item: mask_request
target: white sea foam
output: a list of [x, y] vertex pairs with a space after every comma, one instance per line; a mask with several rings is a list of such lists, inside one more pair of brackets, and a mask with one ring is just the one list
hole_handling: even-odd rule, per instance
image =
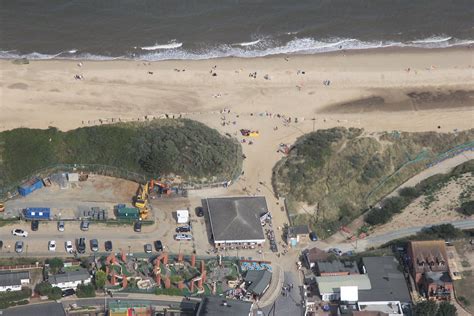
[[145, 46], [140, 48], [143, 50], [151, 51], [153, 50], [170, 49], [174, 49], [179, 48], [184, 44], [173, 40], [166, 44], [156, 44], [152, 46]]
[[456, 46], [465, 46], [474, 44], [474, 40], [460, 40], [446, 36], [441, 37], [439, 36], [407, 42], [383, 41], [362, 41], [355, 39], [334, 38], [327, 40], [319, 40], [312, 38], [296, 38], [287, 42], [282, 43], [277, 40], [267, 38], [256, 41], [236, 44], [223, 44], [205, 49], [185, 49], [181, 48], [182, 44], [177, 42], [147, 47], [140, 49], [150, 52], [142, 53], [136, 53], [126, 56], [115, 56], [117, 57], [96, 55], [82, 52], [78, 54], [78, 50], [63, 51], [56, 54], [44, 54], [36, 52], [23, 55], [11, 50], [7, 51], [0, 51], [0, 58], [5, 59], [23, 58], [34, 59], [68, 59], [101, 60], [127, 59], [146, 60], [150, 61], [159, 60], [182, 59], [208, 59], [226, 57], [240, 57], [244, 58], [257, 57], [280, 54], [311, 54], [336, 51], [341, 50], [357, 50], [393, 47], [442, 48]]
[[249, 42], [245, 42], [234, 44], [235, 45], [246, 47], [248, 46], [252, 46], [257, 44], [261, 42], [261, 40], [259, 39], [254, 41]]

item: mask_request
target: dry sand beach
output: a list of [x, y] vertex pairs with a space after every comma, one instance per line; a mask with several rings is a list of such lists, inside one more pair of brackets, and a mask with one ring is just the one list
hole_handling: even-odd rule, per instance
[[[205, 114], [226, 108], [241, 115], [240, 120], [253, 114], [267, 111], [305, 120], [307, 125], [322, 128], [338, 125], [355, 126], [377, 131], [396, 129], [414, 131], [466, 129], [473, 126], [474, 94], [474, 49], [462, 48], [423, 50], [411, 49], [392, 49], [292, 56], [277, 56], [249, 59], [229, 58], [195, 61], [185, 60], [152, 62], [130, 61], [86, 61], [60, 60], [32, 61], [25, 65], [14, 64], [11, 60], [0, 60], [0, 82], [1, 100], [0, 131], [20, 127], [43, 128], [54, 126], [66, 130], [112, 118], [135, 119], [167, 113], [187, 113], [186, 116], [206, 122], [219, 120], [221, 116], [211, 117]], [[84, 79], [75, 79], [76, 75]], [[249, 75], [256, 73], [256, 78]], [[314, 122], [306, 122], [314, 118]]]

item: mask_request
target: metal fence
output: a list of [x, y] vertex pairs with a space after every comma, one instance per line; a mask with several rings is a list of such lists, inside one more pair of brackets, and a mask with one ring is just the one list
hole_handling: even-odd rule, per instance
[[[2, 188], [0, 188], [0, 200], [6, 200], [15, 196], [18, 194], [17, 189], [20, 185], [35, 177], [44, 178], [56, 173], [81, 172], [125, 179], [139, 183], [144, 184], [150, 179], [155, 178], [160, 178], [161, 176], [135, 172], [113, 166], [97, 164], [56, 164], [35, 171], [26, 177], [12, 184]], [[209, 188], [227, 187], [238, 179], [241, 173], [235, 173], [237, 174], [234, 179], [210, 183], [186, 182], [187, 181], [173, 187], [182, 190], [195, 190]]]

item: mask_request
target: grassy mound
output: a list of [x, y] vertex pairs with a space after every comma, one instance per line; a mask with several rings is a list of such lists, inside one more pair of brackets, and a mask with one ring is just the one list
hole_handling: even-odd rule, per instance
[[80, 128], [66, 132], [62, 132], [52, 127], [46, 130], [20, 128], [0, 133], [0, 188], [9, 186], [40, 169], [57, 164], [98, 164], [116, 167], [153, 177], [165, 176], [172, 174], [181, 176], [190, 181], [211, 182], [231, 179], [240, 173], [242, 157], [240, 144], [221, 135], [217, 131], [198, 122], [184, 119], [175, 121], [170, 119], [143, 123], [126, 123]]
[[295, 223], [309, 223], [323, 236], [332, 232], [340, 226], [349, 222], [409, 178], [424, 169], [428, 163], [443, 157], [439, 155], [461, 145], [474, 141], [474, 130], [451, 134], [444, 134], [431, 132], [423, 133], [401, 133], [397, 132], [366, 135], [362, 129], [333, 128], [310, 133], [298, 139], [289, 155], [281, 160], [274, 168], [273, 186], [276, 193], [287, 198], [290, 215]]

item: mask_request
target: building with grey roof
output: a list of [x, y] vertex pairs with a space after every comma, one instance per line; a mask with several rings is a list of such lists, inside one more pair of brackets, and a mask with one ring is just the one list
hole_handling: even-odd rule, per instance
[[203, 298], [198, 308], [196, 315], [199, 316], [219, 316], [223, 315], [230, 316], [247, 316], [252, 315], [251, 311], [253, 303], [248, 301], [233, 300], [223, 299], [220, 297], [213, 297], [212, 296]]
[[254, 295], [258, 297], [262, 296], [268, 288], [271, 282], [272, 277], [272, 273], [267, 270], [248, 270], [245, 276], [244, 280], [247, 286], [246, 290], [250, 292]]
[[344, 261], [334, 260], [332, 261], [317, 261], [315, 266], [316, 270], [318, 276], [333, 276], [340, 275], [359, 274], [359, 270], [357, 266], [356, 262], [348, 260]]
[[391, 256], [384, 256], [380, 257], [364, 257], [362, 261], [365, 268], [371, 284], [371, 291], [359, 291], [359, 301], [398, 301], [403, 303], [407, 303], [411, 302], [411, 299], [405, 278], [403, 274], [398, 268], [399, 264], [395, 257]]
[[2, 271], [0, 274], [0, 292], [11, 291], [19, 291], [22, 287], [30, 284], [30, 275], [29, 271]]
[[62, 289], [77, 289], [77, 286], [81, 284], [87, 284], [91, 283], [92, 277], [86, 269], [81, 269], [74, 271], [67, 271], [67, 272], [50, 276], [48, 281], [51, 285], [56, 286]]
[[212, 198], [206, 199], [206, 205], [208, 212], [213, 239], [216, 247], [220, 247], [228, 245], [257, 245], [261, 244], [265, 241], [265, 237], [260, 219], [262, 215], [268, 212], [266, 200], [262, 195], [255, 197], [234, 197]]
[[331, 301], [340, 299], [341, 287], [350, 286], [357, 286], [359, 293], [364, 290], [371, 290], [371, 284], [369, 278], [366, 274], [358, 274], [354, 275], [327, 276], [316, 277], [316, 281], [318, 286], [319, 293], [323, 301]]

